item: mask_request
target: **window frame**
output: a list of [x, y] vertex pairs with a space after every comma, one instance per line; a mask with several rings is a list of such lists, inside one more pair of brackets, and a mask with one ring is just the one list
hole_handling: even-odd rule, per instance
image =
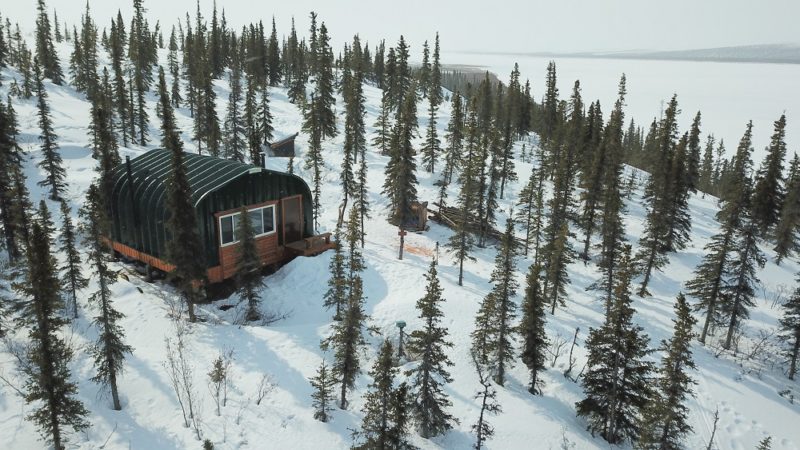
[[[220, 247], [226, 247], [238, 244], [242, 241], [236, 237], [236, 226], [233, 227], [233, 234], [234, 240], [226, 243], [223, 240], [222, 220], [229, 217], [233, 218], [241, 214], [241, 210], [222, 215], [217, 217], [218, 233], [218, 238]], [[277, 232], [276, 213], [276, 205], [274, 204], [267, 205], [246, 209], [247, 213], [258, 211], [262, 211], [262, 229], [263, 231], [264, 219], [264, 214], [263, 210], [270, 208], [272, 209], [272, 230], [270, 231], [259, 233], [254, 236], [255, 239], [278, 233]], [[232, 225], [235, 220], [236, 219], [232, 219]]]

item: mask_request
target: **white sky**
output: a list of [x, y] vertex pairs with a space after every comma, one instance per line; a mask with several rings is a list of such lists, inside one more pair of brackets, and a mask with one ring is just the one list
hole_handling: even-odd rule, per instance
[[[635, 50], [668, 50], [768, 43], [800, 43], [800, 0], [550, 0], [546, 1], [528, 0], [371, 0], [283, 1], [243, 0], [218, 0], [218, 9], [225, 9], [228, 21], [239, 29], [242, 24], [261, 19], [267, 24], [275, 14], [279, 34], [288, 34], [290, 19], [294, 15], [299, 30], [306, 35], [309, 11], [314, 10], [326, 22], [337, 49], [356, 32], [373, 44], [382, 37], [393, 43], [403, 33], [416, 51], [425, 39], [431, 40], [436, 31], [440, 31], [443, 47], [451, 51], [462, 50], [524, 52], [550, 51], [555, 52]], [[159, 18], [167, 32], [176, 19], [195, 9], [196, 2], [181, 0], [144, 0], [152, 24]], [[89, 0], [90, 5], [100, 26], [108, 26], [111, 16], [120, 8], [127, 23], [131, 16], [132, 0]], [[35, 0], [5, 0], [0, 12], [23, 24], [32, 24], [35, 11]], [[48, 0], [48, 7], [56, 9], [60, 17], [72, 24], [77, 22], [85, 4], [83, 0]], [[210, 16], [213, 0], [201, 0], [200, 5], [206, 17]]]

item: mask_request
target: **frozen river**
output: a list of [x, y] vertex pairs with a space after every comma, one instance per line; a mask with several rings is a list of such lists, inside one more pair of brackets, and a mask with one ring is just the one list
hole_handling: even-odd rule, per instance
[[546, 66], [551, 59], [556, 62], [559, 92], [562, 99], [569, 98], [575, 79], [581, 80], [584, 103], [599, 99], [606, 119], [616, 97], [618, 81], [623, 72], [627, 77], [626, 123], [632, 118], [646, 129], [654, 117], [658, 117], [663, 106], [676, 92], [681, 113], [679, 123], [682, 131], [687, 130], [696, 112], [702, 111], [702, 131], [723, 139], [730, 154], [734, 151], [743, 133], [748, 120], [753, 120], [756, 168], [772, 135], [773, 123], [784, 111], [787, 115], [787, 138], [789, 158], [794, 151], [800, 153], [800, 65], [784, 64], [701, 62], [530, 56], [451, 52], [443, 52], [442, 61], [446, 64], [462, 64], [486, 67], [506, 83], [515, 62], [519, 63], [522, 80], [531, 79], [534, 97], [539, 101], [544, 91]]

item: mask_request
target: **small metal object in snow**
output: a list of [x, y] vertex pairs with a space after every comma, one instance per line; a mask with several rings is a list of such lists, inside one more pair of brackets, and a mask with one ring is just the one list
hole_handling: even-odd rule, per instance
[[396, 326], [399, 328], [400, 332], [399, 340], [398, 353], [398, 358], [404, 357], [403, 344], [403, 330], [406, 325], [406, 321], [400, 320], [396, 322]]

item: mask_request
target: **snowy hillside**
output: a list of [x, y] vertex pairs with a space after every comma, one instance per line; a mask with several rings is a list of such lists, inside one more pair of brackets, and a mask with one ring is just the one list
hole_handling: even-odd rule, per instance
[[[365, 388], [370, 381], [365, 371], [359, 378], [348, 411], [335, 410], [331, 423], [320, 423], [312, 417], [309, 380], [325, 355], [318, 343], [331, 332], [331, 313], [322, 307], [331, 252], [310, 258], [297, 258], [267, 278], [261, 296], [263, 309], [286, 314], [287, 318], [269, 326], [234, 324], [238, 309], [220, 309], [233, 300], [201, 305], [199, 313], [209, 320], [191, 325], [187, 336], [204, 437], [212, 440], [216, 449], [333, 449], [350, 447], [352, 431], [360, 426]], [[69, 436], [73, 447], [83, 449], [201, 449], [192, 429], [185, 428], [165, 367], [165, 338], [175, 336], [171, 313], [176, 297], [172, 288], [161, 282], [149, 284], [122, 263], [114, 267], [129, 275], [112, 286], [117, 306], [126, 316], [122, 323], [133, 350], [119, 383], [124, 409], [114, 412], [98, 385], [88, 380], [95, 374], [86, 349], [98, 333], [90, 323], [91, 307], [82, 300], [81, 317], [72, 324], [66, 336], [76, 350], [71, 372], [79, 384], [79, 399], [89, 408], [92, 427], [84, 434]], [[686, 440], [687, 449], [705, 448], [710, 437], [714, 412], [720, 411], [715, 440], [718, 449], [753, 449], [765, 436], [773, 436], [773, 449], [800, 449], [800, 406], [777, 394], [788, 389], [797, 398], [800, 388], [784, 376], [776, 355], [774, 334], [758, 348], [760, 333], [774, 333], [780, 311], [774, 299], [794, 288], [794, 277], [800, 267], [793, 259], [777, 267], [771, 259], [760, 274], [763, 286], [739, 347], [745, 356], [715, 355], [714, 349], [694, 344], [696, 395], [688, 404], [694, 433]], [[406, 320], [407, 332], [420, 327], [414, 302], [424, 294], [424, 276], [437, 243], [444, 243], [453, 231], [432, 221], [427, 232], [407, 235], [404, 260], [399, 261], [397, 228], [387, 224], [386, 200], [381, 194], [387, 158], [369, 149], [369, 186], [373, 217], [366, 223], [365, 270], [366, 313], [382, 336], [372, 335], [364, 369], [370, 367], [383, 337], [397, 339], [396, 320]], [[490, 418], [496, 436], [486, 444], [489, 449], [610, 448], [605, 441], [586, 432], [586, 422], [575, 415], [575, 402], [584, 398], [581, 386], [562, 375], [569, 355], [563, 354], [546, 373], [543, 396], [532, 396], [527, 392], [528, 372], [518, 360], [505, 387], [497, 389], [503, 412]], [[457, 286], [458, 269], [448, 254], [441, 253], [440, 276], [446, 300], [443, 308], [452, 343], [453, 382], [447, 387], [459, 425], [449, 433], [428, 441], [414, 434], [411, 442], [422, 449], [468, 449], [474, 441], [470, 428], [477, 418], [479, 404], [473, 397], [479, 383], [469, 356], [470, 337], [479, 303], [487, 293], [496, 249], [492, 246], [476, 251], [476, 261], [466, 263], [464, 287]], [[674, 299], [703, 255], [703, 247], [717, 230], [715, 198], [691, 197], [692, 239], [687, 249], [670, 257], [670, 264], [653, 278], [650, 298], [635, 298], [635, 321], [646, 329], [652, 349], [671, 335]], [[89, 102], [70, 87], [46, 83], [69, 183], [69, 197], [75, 216], [94, 174], [88, 135]], [[576, 372], [584, 366], [587, 354], [583, 344], [590, 327], [598, 327], [603, 319], [603, 303], [585, 288], [599, 278], [595, 264], [570, 264], [567, 306], [546, 319], [549, 339], [569, 341], [579, 327]], [[3, 383], [0, 388], [0, 449], [31, 449], [43, 446], [34, 425], [24, 419], [31, 409], [13, 389]], [[20, 141], [27, 154], [25, 172], [34, 203], [47, 196], [36, 184], [40, 179], [35, 98], [14, 101], [21, 131]], [[340, 205], [339, 166], [343, 136], [324, 142], [325, 165], [320, 231], [333, 231]], [[213, 359], [226, 351], [233, 351], [232, 386], [227, 405], [218, 417], [205, 381]], [[284, 88], [269, 89], [276, 133], [288, 134], [300, 131], [301, 113], [288, 99]], [[644, 223], [643, 191], [639, 186], [627, 203], [626, 228], [629, 242], [636, 245]], [[498, 223], [502, 223], [533, 167], [517, 160], [518, 181], [511, 184], [499, 206]], [[122, 156], [138, 156], [157, 144], [159, 132], [155, 111], [156, 95], [149, 93], [151, 146], [120, 148]], [[437, 198], [436, 175], [418, 171], [419, 198], [431, 202]], [[380, 108], [381, 90], [365, 85], [368, 134]], [[0, 373], [17, 386], [23, 385], [10, 353], [0, 350]], [[176, 110], [188, 151], [194, 151], [188, 109]], [[294, 171], [308, 181], [311, 176], [302, 163], [307, 137], [300, 133]], [[227, 81], [215, 82], [218, 114], [223, 118], [228, 95]], [[2, 69], [1, 99], [7, 98], [9, 80], [20, 76], [13, 68]], [[438, 126], [442, 137], [451, 109], [446, 101], [440, 110]], [[256, 405], [257, 392], [265, 374], [271, 387], [262, 402]], [[522, 282], [531, 260], [519, 257], [517, 277]], [[287, 159], [269, 159], [269, 168], [285, 171]], [[71, 45], [58, 43], [61, 61], [68, 61]], [[657, 363], [662, 355], [655, 351], [650, 358]], [[455, 199], [457, 186], [451, 186], [449, 196]], [[10, 337], [22, 340], [24, 331]], [[420, 116], [421, 130], [428, 122]]]

